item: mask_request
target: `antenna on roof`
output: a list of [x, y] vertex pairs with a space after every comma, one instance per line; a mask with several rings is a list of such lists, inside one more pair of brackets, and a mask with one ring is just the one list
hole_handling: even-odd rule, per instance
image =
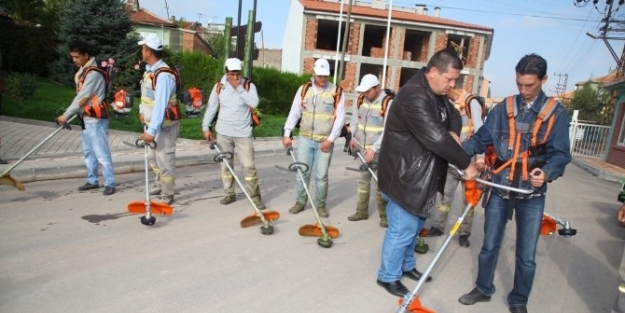
[[165, 0], [165, 5], [167, 16], [168, 21], [170, 18], [169, 11], [169, 7], [167, 1], [168, 0]]

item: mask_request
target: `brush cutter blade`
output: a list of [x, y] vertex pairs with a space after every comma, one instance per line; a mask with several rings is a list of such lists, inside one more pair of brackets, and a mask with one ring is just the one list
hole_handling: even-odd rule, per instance
[[[418, 298], [419, 297], [414, 297], [407, 309], [409, 310], [406, 312], [415, 313], [434, 313], [436, 312], [432, 310], [422, 306]], [[399, 302], [400, 307], [403, 303], [404, 298], [400, 298]]]
[[556, 230], [557, 229], [557, 225], [556, 221], [552, 218], [545, 215], [543, 215], [543, 218], [540, 230], [540, 235], [545, 236], [553, 234]]
[[[242, 228], [246, 228], [252, 226], [262, 224], [262, 221], [260, 217], [257, 213], [254, 214], [246, 217], [241, 220], [240, 225]], [[281, 217], [280, 216], [279, 212], [273, 211], [265, 211], [267, 212], [262, 212], [264, 218], [269, 222], [275, 221], [279, 219]]]
[[[299, 230], [299, 235], [303, 236], [314, 237], [323, 237], [323, 233], [320, 226], [317, 224], [313, 225], [305, 225], [300, 227]], [[328, 234], [331, 238], [336, 238], [339, 236], [339, 232], [338, 228], [326, 225], [325, 227]]]
[[[155, 201], [150, 201], [151, 214], [156, 215], [171, 215], [173, 212], [173, 208], [167, 204], [161, 202]], [[143, 214], [147, 213], [147, 209], [145, 201], [135, 201], [128, 204], [128, 212], [134, 214]]]
[[25, 189], [23, 183], [16, 178], [11, 175], [7, 173], [0, 177], [0, 185], [6, 185], [15, 187], [20, 191], [24, 191]]

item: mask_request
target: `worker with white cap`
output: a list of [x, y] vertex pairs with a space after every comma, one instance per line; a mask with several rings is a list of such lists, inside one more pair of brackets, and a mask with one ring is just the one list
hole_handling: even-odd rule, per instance
[[[283, 145], [287, 148], [292, 146], [291, 132], [301, 117], [296, 157], [298, 161], [306, 163], [310, 169], [303, 174], [305, 182], [308, 186], [310, 179], [310, 174], [313, 170], [315, 174], [315, 185], [316, 189], [314, 203], [321, 217], [329, 217], [326, 202], [328, 187], [328, 172], [333, 152], [334, 142], [339, 136], [345, 120], [345, 111], [344, 96], [341, 87], [328, 82], [330, 74], [330, 66], [327, 60], [319, 59], [314, 62], [313, 75], [310, 81], [300, 87], [294, 98], [289, 115], [284, 127]], [[298, 180], [296, 188], [296, 204], [288, 211], [292, 214], [296, 214], [304, 210], [308, 200], [302, 182]]]
[[[256, 86], [248, 79], [241, 76], [242, 62], [236, 58], [230, 58], [225, 61], [225, 73], [220, 82], [214, 85], [208, 100], [207, 109], [202, 122], [203, 135], [206, 140], [214, 140], [211, 123], [217, 114], [217, 121], [215, 129], [218, 135], [216, 141], [223, 153], [232, 153], [236, 151], [237, 157], [243, 168], [244, 178], [247, 191], [255, 205], [258, 209], [262, 210], [266, 208], [261, 200], [261, 196], [258, 177], [254, 157], [254, 148], [252, 135], [253, 129], [253, 121], [250, 112], [258, 106], [259, 102]], [[224, 187], [224, 198], [219, 202], [223, 205], [228, 205], [236, 200], [234, 177], [226, 165], [222, 161], [222, 180]], [[233, 166], [233, 158], [227, 158], [223, 160]]]
[[[360, 84], [356, 89], [360, 94], [352, 108], [353, 113], [350, 125], [353, 138], [350, 143], [350, 150], [355, 151], [360, 149], [364, 149], [363, 157], [367, 163], [377, 163], [378, 157], [378, 152], [382, 143], [385, 118], [385, 114], [389, 108], [394, 94], [382, 90], [380, 82], [376, 76], [372, 74], [367, 74], [361, 80]], [[368, 211], [372, 176], [369, 171], [362, 171], [357, 181], [357, 198], [356, 213], [347, 218], [351, 221], [358, 221], [368, 219], [369, 215]], [[380, 227], [387, 227], [386, 208], [386, 203], [381, 194], [376, 181], [376, 193], [377, 207], [380, 217]]]
[[142, 46], [142, 60], [147, 64], [141, 85], [140, 121], [146, 125], [146, 129], [141, 138], [147, 143], [156, 142], [156, 149], [148, 149], [148, 156], [150, 165], [156, 175], [155, 183], [151, 190], [149, 195], [160, 195], [162, 202], [169, 204], [173, 203], [175, 190], [175, 162], [176, 140], [179, 134], [181, 116], [176, 91], [179, 80], [177, 72], [172, 69], [162, 60], [163, 48], [162, 42], [156, 35], [149, 35], [137, 43]]

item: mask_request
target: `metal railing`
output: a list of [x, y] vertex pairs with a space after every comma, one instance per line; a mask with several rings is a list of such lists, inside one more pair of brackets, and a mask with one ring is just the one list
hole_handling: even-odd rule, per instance
[[606, 126], [582, 123], [580, 123], [574, 120], [570, 125], [569, 133], [570, 135], [571, 149], [570, 151], [573, 156], [579, 156], [590, 157], [604, 160], [607, 152], [606, 149], [610, 133], [610, 126]]

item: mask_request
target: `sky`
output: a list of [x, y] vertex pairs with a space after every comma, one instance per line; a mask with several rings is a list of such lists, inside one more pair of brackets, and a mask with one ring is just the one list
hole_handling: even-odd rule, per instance
[[[537, 53], [548, 61], [548, 80], [543, 89], [548, 95], [555, 94], [558, 85], [563, 86], [567, 75], [566, 90], [573, 90], [576, 83], [584, 82], [591, 78], [604, 75], [616, 67], [616, 61], [603, 41], [590, 38], [586, 33], [599, 34], [599, 27], [604, 24], [600, 21], [605, 15], [605, 0], [600, 0], [596, 8], [591, 3], [582, 7], [574, 6], [574, 0], [420, 0], [415, 1], [403, 0], [393, 0], [393, 6], [412, 7], [417, 3], [426, 5], [432, 15], [436, 6], [441, 7], [441, 17], [454, 20], [486, 26], [494, 29], [494, 38], [489, 59], [485, 62], [484, 75], [491, 83], [491, 97], [503, 97], [517, 93], [514, 68], [521, 57], [530, 53]], [[205, 25], [209, 23], [223, 24], [226, 17], [232, 17], [235, 27], [238, 21], [238, 0], [139, 0], [140, 6], [163, 17], [167, 17], [166, 1], [169, 8], [169, 15], [173, 15], [177, 18], [183, 17], [188, 21], [198, 21]], [[257, 21], [261, 21], [263, 25], [262, 37], [257, 34], [256, 44], [268, 48], [281, 48], [285, 28], [291, 0], [259, 0], [257, 4]], [[241, 0], [241, 24], [247, 24], [248, 11], [253, 9], [253, 0]], [[608, 41], [619, 57], [623, 49], [623, 41]], [[625, 8], [621, 8], [613, 17], [622, 18]]]

